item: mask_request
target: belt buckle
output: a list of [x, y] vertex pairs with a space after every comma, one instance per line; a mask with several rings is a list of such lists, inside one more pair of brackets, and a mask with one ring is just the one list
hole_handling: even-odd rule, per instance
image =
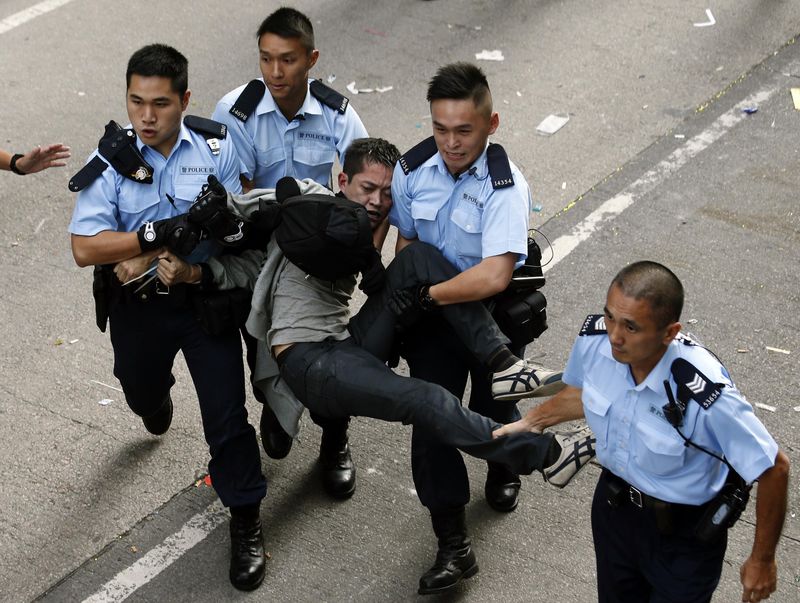
[[639, 490], [632, 486], [629, 486], [629, 494], [630, 502], [634, 505], [639, 508], [643, 508], [643, 503], [642, 494]]

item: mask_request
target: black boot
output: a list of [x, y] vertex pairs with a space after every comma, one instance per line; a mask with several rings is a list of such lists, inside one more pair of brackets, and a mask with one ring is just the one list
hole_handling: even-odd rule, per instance
[[263, 448], [269, 457], [275, 459], [281, 459], [287, 456], [291, 449], [293, 443], [293, 439], [283, 428], [271, 408], [264, 402], [260, 420], [260, 432]]
[[169, 392], [158, 411], [150, 416], [142, 417], [143, 424], [149, 433], [160, 436], [166, 433], [170, 427], [173, 415], [173, 404]]
[[158, 410], [154, 413], [150, 415], [141, 417], [144, 425], [148, 432], [154, 435], [162, 435], [166, 433], [170, 427], [173, 415], [173, 405], [169, 391], [176, 381], [174, 375], [170, 374], [170, 382], [165, 396]]
[[438, 550], [435, 563], [420, 579], [418, 593], [424, 595], [441, 593], [457, 585], [460, 581], [471, 577], [478, 572], [478, 566], [466, 529], [464, 507], [448, 511], [431, 514], [433, 529], [438, 539]]
[[495, 463], [487, 463], [489, 467], [485, 484], [485, 497], [490, 507], [495, 510], [501, 512], [512, 512], [517, 506], [519, 493], [521, 486], [520, 476], [514, 473], [504, 465]]
[[353, 495], [356, 485], [356, 469], [353, 463], [349, 446], [346, 426], [344, 430], [323, 429], [319, 459], [322, 470], [322, 484], [327, 493], [335, 499], [347, 499]]
[[231, 539], [231, 553], [229, 577], [232, 584], [236, 589], [248, 591], [258, 588], [263, 581], [265, 574], [265, 556], [259, 510], [259, 504], [242, 507], [231, 507], [230, 533]]

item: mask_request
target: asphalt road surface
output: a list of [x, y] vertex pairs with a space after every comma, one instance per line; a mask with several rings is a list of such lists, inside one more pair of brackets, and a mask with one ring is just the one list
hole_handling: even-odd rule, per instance
[[[74, 150], [68, 168], [23, 178], [0, 172], [0, 325], [0, 601], [93, 601], [415, 601], [418, 576], [431, 564], [436, 548], [427, 515], [416, 499], [409, 469], [409, 428], [356, 418], [350, 431], [359, 487], [349, 502], [331, 502], [321, 490], [315, 463], [320, 433], [309, 420], [287, 460], [262, 459], [270, 486], [261, 510], [269, 559], [266, 581], [254, 594], [237, 593], [228, 583], [227, 516], [203, 481], [208, 458], [194, 394], [182, 359], [176, 363], [175, 420], [167, 436], [152, 438], [129, 411], [113, 377], [110, 340], [94, 326], [89, 272], [73, 265], [66, 229], [74, 201], [66, 182], [94, 148], [108, 119], [126, 123], [124, 72], [128, 56], [141, 45], [158, 41], [176, 45], [190, 60], [191, 113], [208, 116], [223, 93], [258, 75], [255, 29], [277, 3], [62, 0], [0, 0], [0, 146], [21, 153], [35, 144], [63, 141]], [[585, 315], [601, 311], [607, 284], [621, 266], [641, 258], [659, 260], [674, 269], [688, 289], [684, 323], [720, 356], [797, 469], [800, 465], [800, 315], [799, 114], [788, 91], [800, 85], [800, 5], [789, 0], [666, 0], [661, 2], [421, 0], [386, 2], [303, 0], [293, 4], [313, 19], [322, 56], [313, 73], [350, 97], [371, 134], [388, 138], [404, 150], [431, 133], [424, 87], [438, 65], [500, 49], [503, 61], [479, 61], [489, 78], [502, 125], [493, 140], [501, 143], [529, 180], [537, 209], [532, 219], [554, 244], [546, 288], [550, 328], [527, 352], [551, 366], [562, 366]], [[473, 496], [467, 514], [481, 571], [444, 600], [589, 602], [596, 598], [588, 503], [600, 469], [592, 465], [564, 490], [554, 490], [536, 476], [524, 480], [520, 507], [508, 516], [492, 512], [483, 499], [484, 465], [469, 459]], [[779, 585], [771, 601], [800, 601], [800, 491], [792, 479], [786, 524], [778, 552]], [[739, 601], [738, 567], [750, 551], [754, 504], [732, 531], [717, 602]], [[549, 114], [569, 114], [567, 126], [548, 138], [534, 129]], [[385, 92], [349, 93], [350, 82], [357, 88], [393, 87]], [[257, 422], [259, 406], [250, 399], [251, 421]]]

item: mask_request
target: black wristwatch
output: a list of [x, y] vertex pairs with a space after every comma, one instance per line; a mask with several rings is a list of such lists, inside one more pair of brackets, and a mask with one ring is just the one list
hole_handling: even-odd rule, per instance
[[436, 308], [437, 304], [430, 294], [430, 285], [425, 285], [419, 288], [419, 302], [421, 307], [426, 311], [430, 311]]
[[11, 158], [9, 166], [10, 170], [14, 173], [20, 175], [26, 175], [26, 173], [20, 170], [16, 165], [18, 160], [24, 156], [21, 154], [14, 154]]

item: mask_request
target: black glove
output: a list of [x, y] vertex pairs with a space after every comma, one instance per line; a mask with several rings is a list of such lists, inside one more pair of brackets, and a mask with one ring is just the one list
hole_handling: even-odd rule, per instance
[[427, 297], [429, 286], [425, 285], [395, 290], [387, 302], [388, 309], [395, 315], [398, 328], [403, 329], [407, 329], [419, 321], [423, 314], [432, 310], [434, 306], [428, 306], [421, 301]]
[[362, 279], [359, 285], [359, 289], [363, 291], [366, 295], [370, 296], [381, 291], [383, 288], [385, 280], [385, 269], [382, 263], [380, 253], [375, 249], [375, 255], [371, 257], [369, 265], [362, 272]]
[[212, 237], [224, 245], [237, 245], [243, 238], [243, 221], [231, 213], [227, 207], [227, 191], [214, 175], [209, 175], [207, 185], [205, 185], [189, 210], [189, 220], [193, 223], [202, 227]]
[[151, 251], [165, 246], [178, 255], [187, 255], [192, 252], [200, 240], [202, 233], [200, 227], [190, 222], [185, 213], [175, 217], [144, 223], [137, 232], [137, 235], [142, 252]]

